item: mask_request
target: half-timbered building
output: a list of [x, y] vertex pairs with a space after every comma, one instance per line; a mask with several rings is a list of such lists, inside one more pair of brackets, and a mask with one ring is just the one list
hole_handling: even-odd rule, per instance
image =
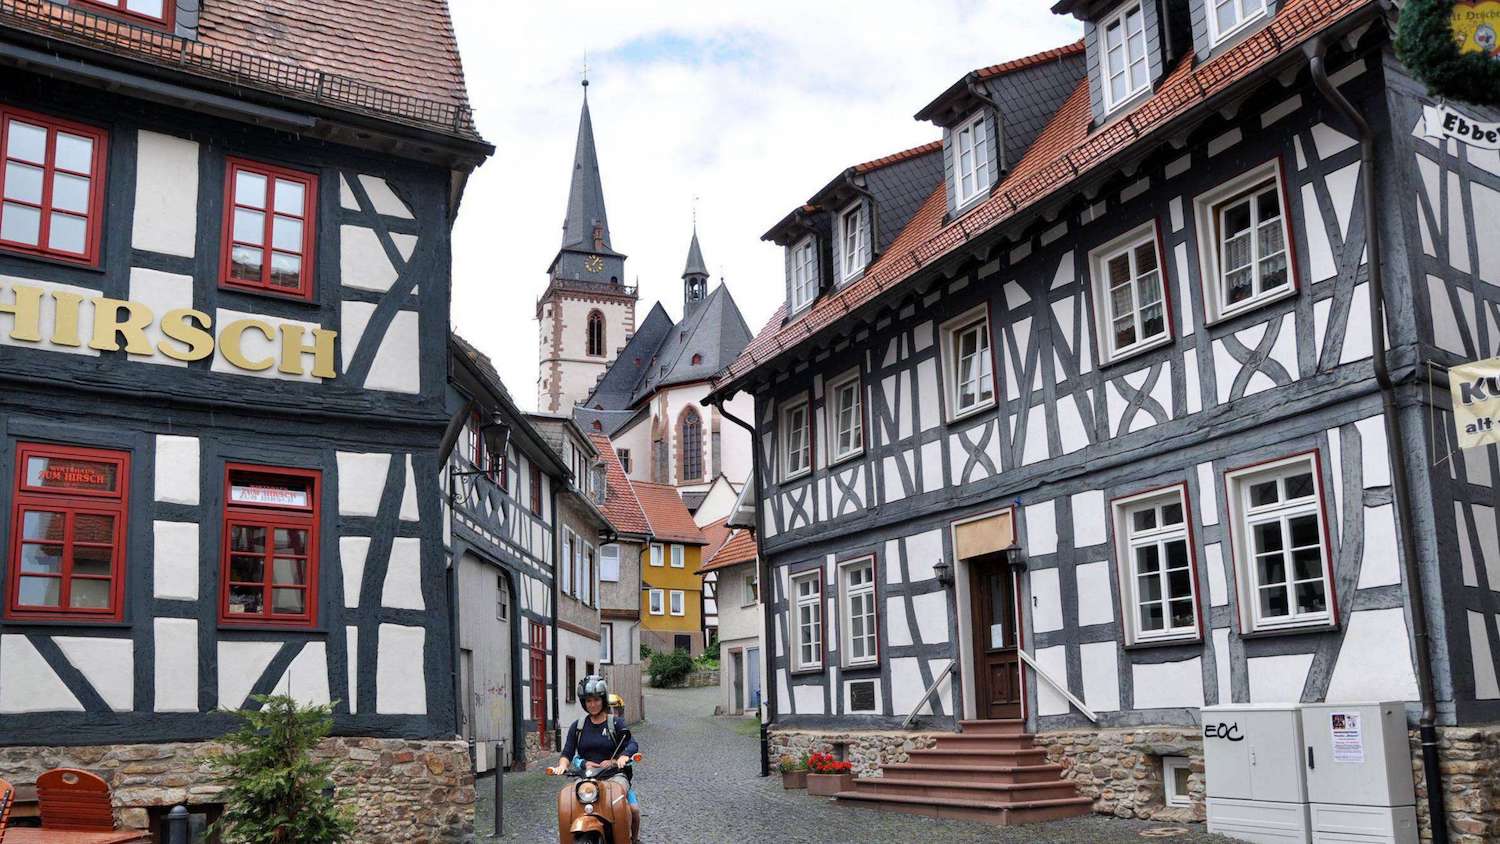
[[[1494, 152], [1425, 137], [1421, 108], [1432, 101], [1392, 54], [1383, 4], [1361, 0], [1063, 0], [1054, 8], [1084, 21], [1081, 42], [968, 73], [916, 115], [941, 129], [942, 141], [849, 169], [767, 233], [787, 254], [787, 302], [717, 382], [711, 401], [753, 393], [770, 715], [777, 749], [842, 745], [862, 770], [896, 784], [842, 795], [1013, 821], [1093, 808], [1130, 817], [1202, 813], [1200, 708], [1213, 703], [1406, 700], [1412, 727], [1435, 720], [1442, 752], [1471, 753], [1500, 720], [1495, 611], [1500, 609], [1494, 450], [1454, 451], [1441, 367], [1500, 351], [1500, 160]], [[987, 798], [947, 790], [947, 766], [979, 734], [1026, 733], [991, 762], [1004, 773]], [[1472, 809], [1455, 803], [1448, 814], [1455, 836], [1474, 828]]]
[[[358, 760], [363, 790], [339, 790], [358, 810], [361, 837], [459, 840], [473, 828], [466, 750], [457, 735], [439, 448], [446, 428], [450, 231], [467, 174], [491, 151], [474, 130], [446, 4], [440, 0], [258, 3], [241, 0], [3, 0], [0, 5], [0, 523], [0, 744], [10, 746], [0, 776], [29, 784], [42, 766], [87, 766], [110, 779], [122, 821], [145, 826], [173, 803], [213, 804], [215, 789], [197, 789], [206, 744], [236, 723], [222, 710], [256, 706], [255, 695], [278, 693], [334, 707], [333, 755]], [[420, 761], [396, 771], [391, 757], [398, 750]]]

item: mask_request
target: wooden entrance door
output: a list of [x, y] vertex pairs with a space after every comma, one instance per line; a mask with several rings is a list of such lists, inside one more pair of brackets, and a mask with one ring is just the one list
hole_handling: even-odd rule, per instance
[[1012, 572], [1001, 555], [974, 558], [970, 563], [970, 592], [972, 604], [974, 669], [977, 717], [981, 719], [1021, 718], [1022, 697]]
[[531, 714], [538, 733], [540, 745], [543, 749], [548, 749], [549, 735], [547, 728], [546, 677], [546, 629], [535, 621], [529, 623], [529, 665]]

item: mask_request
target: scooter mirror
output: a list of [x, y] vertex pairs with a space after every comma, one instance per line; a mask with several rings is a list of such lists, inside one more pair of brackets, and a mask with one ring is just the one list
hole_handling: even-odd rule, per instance
[[643, 754], [637, 753], [632, 757], [632, 761], [638, 763], [643, 761]]

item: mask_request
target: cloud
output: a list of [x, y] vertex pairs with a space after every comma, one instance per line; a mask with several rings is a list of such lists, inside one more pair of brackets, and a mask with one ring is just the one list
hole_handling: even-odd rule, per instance
[[1049, 13], [1050, 0], [910, 0], [722, 2], [516, 2], [509, 0], [450, 0], [470, 93], [480, 130], [498, 151], [470, 180], [454, 232], [453, 305], [455, 329], [493, 358], [513, 396], [526, 408], [535, 404], [539, 331], [534, 309], [559, 243], [581, 97], [579, 76], [587, 50], [591, 84], [589, 93], [614, 248], [629, 255], [625, 277], [640, 284], [639, 319], [659, 299], [675, 318], [682, 310], [681, 278], [696, 196], [700, 239], [715, 285], [723, 275], [753, 331], [759, 331], [784, 295], [781, 250], [759, 239], [768, 228], [847, 166], [936, 139], [940, 131], [910, 116], [969, 70], [1068, 43], [1080, 36], [1078, 21]]

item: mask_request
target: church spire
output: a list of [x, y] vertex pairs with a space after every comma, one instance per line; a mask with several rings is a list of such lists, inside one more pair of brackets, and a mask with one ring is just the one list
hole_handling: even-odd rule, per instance
[[695, 223], [683, 276], [684, 283], [684, 314], [706, 299], [709, 273], [701, 251]]
[[597, 253], [612, 252], [598, 159], [587, 95], [588, 80], [584, 78], [584, 99], [581, 111], [567, 210], [564, 222], [562, 248]]

